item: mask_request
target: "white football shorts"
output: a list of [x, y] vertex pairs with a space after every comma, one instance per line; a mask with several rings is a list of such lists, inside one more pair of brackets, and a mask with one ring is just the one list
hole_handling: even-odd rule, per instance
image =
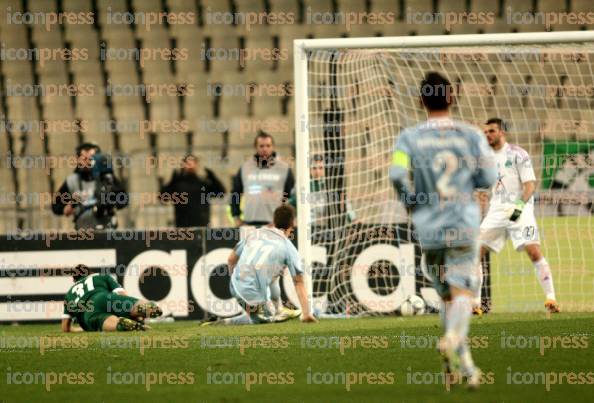
[[492, 251], [499, 253], [503, 248], [507, 239], [511, 239], [514, 249], [518, 251], [523, 250], [526, 245], [540, 243], [539, 239], [538, 228], [534, 213], [534, 206], [528, 203], [524, 208], [520, 217], [516, 222], [510, 221], [508, 217], [509, 212], [503, 209], [489, 212], [483, 220], [480, 227], [479, 243], [485, 246]]

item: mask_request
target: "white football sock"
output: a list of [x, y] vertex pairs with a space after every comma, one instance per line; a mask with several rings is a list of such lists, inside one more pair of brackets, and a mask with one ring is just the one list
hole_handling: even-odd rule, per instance
[[278, 276], [269, 286], [270, 298], [271, 302], [272, 300], [274, 310], [275, 310], [274, 314], [279, 314], [282, 310], [283, 306], [281, 298], [281, 291], [279, 281], [280, 281]]
[[477, 271], [477, 275], [479, 282], [478, 290], [475, 293], [475, 295], [473, 299], [473, 307], [481, 307], [482, 297], [483, 274], [483, 269], [482, 264], [479, 260]]
[[444, 331], [444, 333], [446, 329], [447, 317], [446, 307], [447, 305], [446, 303], [442, 301], [440, 305], [439, 315], [441, 324]]
[[466, 376], [472, 376], [477, 369], [472, 358], [470, 350], [467, 343], [465, 342], [458, 347], [457, 352], [459, 356], [463, 374]]
[[445, 337], [454, 343], [452, 347], [456, 348], [465, 341], [468, 333], [471, 314], [472, 304], [471, 298], [465, 295], [459, 295], [452, 301], [447, 311], [446, 326], [446, 330]]
[[536, 274], [547, 299], [556, 300], [554, 287], [552, 274], [550, 270], [550, 266], [544, 257], [537, 262], [532, 264], [536, 270]]

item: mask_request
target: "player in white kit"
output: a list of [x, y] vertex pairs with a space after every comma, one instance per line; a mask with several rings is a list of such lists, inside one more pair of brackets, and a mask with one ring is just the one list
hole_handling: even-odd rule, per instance
[[[518, 251], [525, 250], [533, 264], [539, 281], [546, 298], [545, 307], [549, 312], [554, 313], [560, 312], [559, 306], [556, 300], [552, 274], [548, 263], [541, 252], [538, 230], [534, 210], [534, 193], [536, 185], [536, 180], [529, 154], [523, 149], [517, 145], [507, 143], [505, 139], [504, 122], [498, 118], [491, 118], [486, 123], [485, 134], [488, 142], [494, 152], [498, 175], [497, 181], [491, 189], [488, 212], [481, 223], [479, 241], [481, 245], [481, 261], [488, 250], [498, 253], [503, 249], [506, 240], [510, 238], [514, 248]], [[481, 296], [479, 287], [479, 292], [475, 301], [475, 312], [480, 313]], [[482, 267], [478, 272], [482, 283]]]

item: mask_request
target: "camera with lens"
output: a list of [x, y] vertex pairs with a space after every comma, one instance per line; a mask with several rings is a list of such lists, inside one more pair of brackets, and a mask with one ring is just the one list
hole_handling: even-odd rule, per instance
[[117, 220], [115, 213], [119, 189], [116, 189], [115, 181], [111, 159], [107, 154], [98, 153], [93, 156], [91, 166], [92, 177], [95, 179], [95, 197], [96, 203], [93, 208], [93, 212], [100, 224], [98, 225], [104, 225], [104, 228], [117, 228]]
[[86, 208], [81, 209], [80, 214], [76, 217], [75, 221], [78, 228], [111, 229], [117, 228], [118, 224], [115, 210], [125, 207], [128, 203], [128, 195], [114, 175], [111, 157], [109, 155], [99, 152], [92, 156], [90, 164], [90, 169], [91, 177], [94, 183], [94, 188], [93, 195]]

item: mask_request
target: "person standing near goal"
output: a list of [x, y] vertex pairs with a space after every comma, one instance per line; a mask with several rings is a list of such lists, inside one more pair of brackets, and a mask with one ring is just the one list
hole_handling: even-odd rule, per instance
[[437, 292], [444, 301], [440, 314], [444, 332], [439, 344], [448, 383], [454, 382], [460, 374], [470, 388], [479, 387], [482, 372], [474, 365], [467, 342], [474, 293], [479, 285], [477, 270], [480, 215], [479, 206], [472, 197], [475, 190], [492, 186], [496, 179], [492, 152], [479, 128], [450, 118], [449, 108], [453, 100], [453, 89], [451, 83], [439, 73], [428, 72], [422, 82], [420, 89], [421, 101], [428, 114], [427, 121], [403, 130], [397, 140], [392, 158], [390, 177], [401, 201], [412, 213], [413, 223]]
[[[520, 252], [524, 249], [533, 264], [538, 278], [546, 297], [545, 308], [552, 313], [559, 313], [560, 309], [556, 299], [552, 275], [549, 264], [541, 252], [537, 225], [534, 210], [534, 193], [536, 185], [536, 180], [529, 154], [523, 149], [517, 145], [507, 143], [505, 138], [504, 123], [501, 118], [491, 118], [486, 122], [485, 135], [489, 145], [494, 150], [495, 160], [498, 172], [497, 181], [491, 189], [488, 211], [480, 226], [481, 261], [488, 250], [498, 253], [502, 250], [507, 238], [511, 238], [514, 249]], [[474, 302], [478, 307], [481, 303], [480, 287], [478, 294]], [[479, 273], [481, 284], [483, 271], [481, 266]]]

